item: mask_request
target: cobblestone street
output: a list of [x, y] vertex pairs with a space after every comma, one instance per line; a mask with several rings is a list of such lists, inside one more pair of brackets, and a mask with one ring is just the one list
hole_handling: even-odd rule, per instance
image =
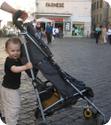
[[[111, 45], [107, 44], [95, 44], [95, 40], [94, 39], [86, 38], [65, 38], [63, 39], [57, 39], [53, 41], [51, 45], [49, 45], [49, 47], [54, 55], [54, 59], [59, 65], [62, 69], [76, 78], [76, 79], [84, 81], [85, 84], [93, 89], [95, 95], [94, 98], [94, 103], [105, 115], [108, 120], [111, 114]], [[83, 108], [84, 100], [80, 100], [77, 104], [67, 108], [54, 113], [51, 117], [47, 117], [48, 123], [50, 125], [99, 125], [96, 120], [96, 119], [85, 120], [83, 116]], [[33, 87], [31, 83], [31, 81], [25, 73], [23, 73], [22, 78], [22, 84], [20, 89], [21, 93], [21, 109], [20, 114], [19, 125], [35, 125], [35, 122], [34, 111], [36, 107], [36, 98]], [[4, 39], [1, 38], [0, 55], [0, 82], [2, 81], [3, 73], [3, 63], [6, 56], [6, 54], [4, 50]], [[39, 77], [43, 78], [42, 76]]]

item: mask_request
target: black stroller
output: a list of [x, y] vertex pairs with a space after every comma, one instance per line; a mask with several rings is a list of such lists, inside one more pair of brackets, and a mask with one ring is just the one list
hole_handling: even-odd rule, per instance
[[[94, 97], [92, 89], [86, 86], [83, 82], [76, 79], [68, 74], [59, 67], [57, 63], [53, 60], [53, 56], [50, 50], [43, 40], [39, 39], [39, 38], [36, 34], [33, 26], [32, 23], [29, 23], [23, 24], [23, 22], [18, 20], [21, 15], [21, 11], [17, 11], [13, 19], [13, 21], [15, 25], [19, 30], [20, 28], [21, 33], [20, 33], [24, 41], [22, 49], [22, 57], [21, 59], [23, 64], [27, 62], [27, 61], [31, 61], [33, 65], [33, 69], [27, 71], [28, 76], [32, 78], [32, 82], [35, 92], [37, 99], [38, 104], [35, 113], [36, 118], [41, 117], [44, 124], [47, 124], [46, 117], [44, 117], [52, 114], [56, 111], [64, 107], [66, 107], [70, 105], [74, 105], [78, 100], [80, 98], [85, 99], [88, 105], [83, 111], [84, 117], [89, 119], [90, 118], [99, 114], [103, 117], [102, 123], [103, 122], [104, 124], [105, 120], [105, 116], [94, 104], [90, 99]], [[41, 71], [44, 76], [47, 80], [48, 81], [43, 82], [37, 75], [37, 74], [39, 70]], [[92, 106], [96, 111], [97, 112], [93, 112], [93, 110], [89, 107]]]

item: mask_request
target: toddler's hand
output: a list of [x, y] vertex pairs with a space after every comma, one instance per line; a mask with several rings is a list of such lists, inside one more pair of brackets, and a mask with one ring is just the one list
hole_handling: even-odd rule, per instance
[[32, 63], [28, 62], [25, 66], [26, 66], [26, 69], [31, 69], [32, 67]]

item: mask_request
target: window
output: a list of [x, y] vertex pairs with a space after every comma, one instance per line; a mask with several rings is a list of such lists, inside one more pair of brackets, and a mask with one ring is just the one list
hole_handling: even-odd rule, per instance
[[99, 7], [99, 1], [97, 1], [97, 10]]
[[96, 23], [98, 23], [98, 15], [96, 15]]
[[102, 19], [102, 14], [100, 14], [100, 22]]
[[103, 6], [103, 0], [100, 0], [100, 8], [104, 7]]
[[80, 23], [76, 24], [73, 24], [72, 29], [72, 36], [84, 36], [84, 24], [78, 24]]

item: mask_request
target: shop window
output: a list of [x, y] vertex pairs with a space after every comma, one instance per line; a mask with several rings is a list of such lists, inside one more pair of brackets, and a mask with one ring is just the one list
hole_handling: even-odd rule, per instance
[[69, 22], [65, 22], [65, 31], [70, 31], [71, 29], [71, 23]]
[[73, 24], [72, 27], [72, 36], [84, 36], [84, 24]]

